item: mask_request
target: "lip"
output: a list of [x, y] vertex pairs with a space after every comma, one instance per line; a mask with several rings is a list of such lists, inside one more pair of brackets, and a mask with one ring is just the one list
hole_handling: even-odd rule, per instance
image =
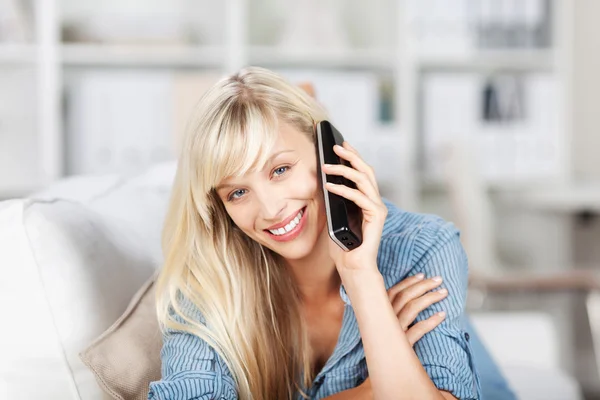
[[[289, 219], [288, 223], [297, 215], [300, 210], [304, 210], [304, 211], [300, 220], [296, 227], [293, 230], [282, 235], [273, 235], [269, 230], [265, 230], [266, 234], [270, 236], [274, 240], [280, 242], [284, 242], [292, 240], [299, 236], [302, 231], [304, 226], [306, 222], [306, 216], [308, 211], [306, 207], [304, 207], [294, 214], [293, 218]], [[271, 229], [279, 229], [277, 228], [268, 228]], [[274, 226], [281, 225], [279, 224]]]
[[291, 222], [304, 207], [300, 209], [299, 209], [294, 213], [292, 214], [287, 218], [281, 222], [277, 224], [271, 226], [265, 229], [268, 230], [273, 230], [285, 227], [285, 226]]

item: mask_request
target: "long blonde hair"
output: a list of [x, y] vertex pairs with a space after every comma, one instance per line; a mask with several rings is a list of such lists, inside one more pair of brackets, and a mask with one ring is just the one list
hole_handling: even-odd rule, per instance
[[291, 277], [278, 255], [251, 239], [235, 226], [215, 191], [215, 186], [224, 178], [243, 174], [261, 167], [267, 159], [278, 134], [278, 121], [285, 121], [314, 140], [314, 123], [326, 118], [324, 110], [310, 95], [271, 71], [256, 67], [248, 67], [216, 83], [200, 100], [186, 129], [163, 232], [162, 244], [165, 261], [156, 285], [158, 318], [162, 329], [181, 330], [200, 337], [213, 347], [228, 367], [236, 383], [240, 399], [275, 399], [292, 398], [298, 393], [305, 394], [313, 379], [310, 364], [310, 346], [300, 307], [299, 295]]

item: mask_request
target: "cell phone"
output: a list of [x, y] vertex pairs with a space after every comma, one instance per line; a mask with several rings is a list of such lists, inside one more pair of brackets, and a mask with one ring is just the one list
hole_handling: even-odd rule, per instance
[[341, 133], [328, 121], [320, 121], [316, 126], [317, 171], [323, 193], [327, 217], [327, 225], [330, 238], [345, 251], [350, 251], [362, 244], [362, 209], [352, 201], [333, 193], [328, 192], [325, 187], [325, 182], [331, 182], [337, 184], [343, 184], [354, 189], [358, 188], [354, 182], [341, 176], [325, 174], [321, 167], [324, 164], [344, 164], [351, 168], [351, 164], [337, 155], [333, 150], [334, 144], [342, 145], [344, 139]]

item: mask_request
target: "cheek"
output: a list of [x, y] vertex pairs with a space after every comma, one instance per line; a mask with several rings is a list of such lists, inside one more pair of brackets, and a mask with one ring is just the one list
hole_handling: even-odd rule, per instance
[[244, 212], [242, 209], [235, 208], [227, 211], [232, 220], [234, 224], [238, 226], [242, 231], [250, 231], [253, 227], [253, 219], [249, 212]]
[[296, 194], [306, 198], [314, 197], [318, 192], [320, 188], [319, 187], [318, 180], [316, 175], [316, 171], [306, 170], [299, 179], [294, 179], [294, 189], [296, 192]]

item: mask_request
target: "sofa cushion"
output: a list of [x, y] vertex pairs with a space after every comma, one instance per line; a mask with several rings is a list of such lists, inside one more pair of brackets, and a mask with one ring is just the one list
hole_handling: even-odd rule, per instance
[[155, 276], [148, 280], [133, 298], [124, 314], [104, 333], [81, 354], [81, 359], [94, 373], [99, 384], [114, 400], [146, 400], [150, 382], [159, 380], [161, 376], [161, 364], [160, 353], [162, 346], [162, 337], [157, 320], [153, 285]]
[[141, 175], [118, 178], [108, 182], [99, 190], [82, 177], [65, 180], [46, 191], [25, 199], [0, 202], [0, 290], [0, 312], [14, 329], [0, 329], [0, 352], [4, 361], [0, 365], [0, 398], [85, 399], [102, 399], [104, 395], [91, 372], [79, 359], [78, 354], [111, 325], [122, 314], [133, 295], [161, 264], [160, 235], [175, 167], [174, 162], [155, 167]]
[[64, 354], [51, 312], [49, 311], [43, 283], [40, 278], [35, 257], [30, 248], [27, 231], [22, 223], [26, 209], [31, 204], [26, 200], [8, 200], [0, 203], [0, 275], [0, 313], [5, 324], [0, 331], [0, 353], [2, 357], [0, 364], [0, 399], [31, 399], [35, 398], [68, 399], [78, 398], [77, 391], [67, 364], [64, 359]]

